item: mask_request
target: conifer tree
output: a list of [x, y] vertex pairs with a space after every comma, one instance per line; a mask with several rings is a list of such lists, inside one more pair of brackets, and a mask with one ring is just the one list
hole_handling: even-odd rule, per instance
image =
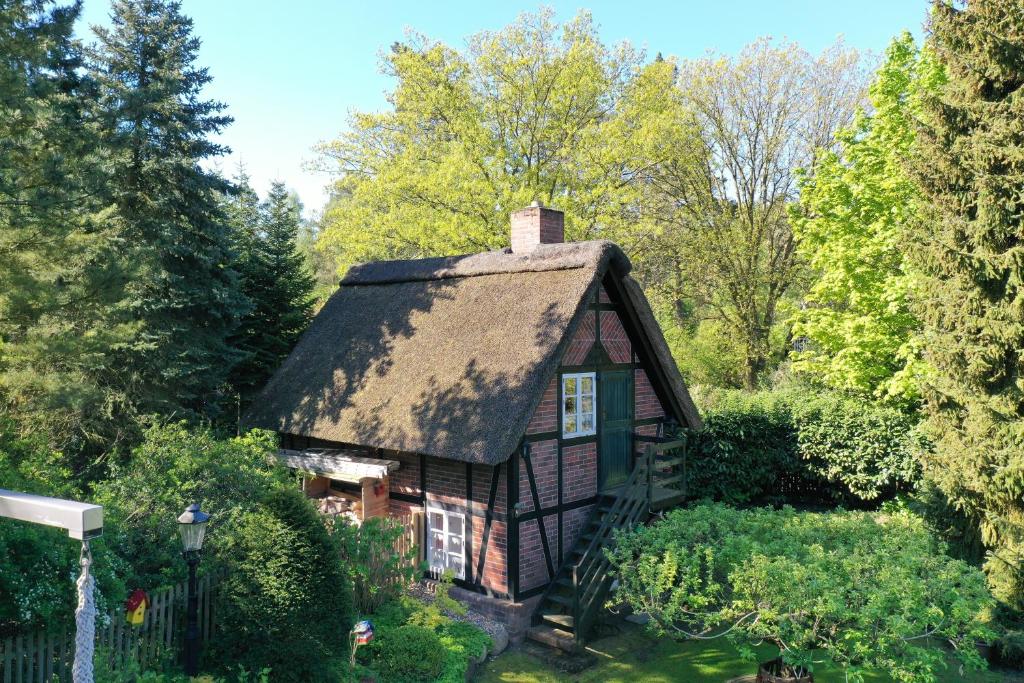
[[934, 3], [929, 43], [946, 70], [948, 82], [925, 102], [913, 163], [915, 180], [923, 196], [913, 255], [914, 266], [924, 274], [917, 292], [917, 312], [924, 326], [924, 349], [934, 372], [924, 388], [929, 427], [936, 446], [926, 463], [928, 474], [955, 505], [977, 518], [990, 553], [987, 569], [994, 592], [1009, 608], [1024, 609], [1021, 562], [1024, 549], [1024, 190], [1024, 17], [1018, 0], [990, 0], [955, 5], [945, 0]]
[[92, 71], [100, 87], [104, 142], [110, 156], [108, 201], [128, 248], [125, 256], [134, 270], [125, 292], [123, 315], [140, 326], [133, 343], [122, 348], [119, 372], [112, 380], [130, 388], [132, 405], [141, 413], [199, 415], [219, 404], [218, 393], [237, 355], [226, 343], [246, 305], [233, 270], [230, 229], [219, 200], [227, 182], [201, 164], [227, 151], [210, 138], [230, 122], [222, 103], [202, 99], [202, 89], [211, 79], [206, 69], [195, 65], [200, 42], [192, 33], [192, 21], [181, 13], [179, 3], [166, 0], [118, 0], [113, 3], [111, 28], [94, 28], [99, 41], [92, 55]]
[[232, 345], [245, 355], [232, 373], [231, 384], [241, 401], [246, 402], [259, 390], [284, 359], [308, 324], [312, 310], [314, 281], [296, 244], [301, 224], [301, 206], [281, 182], [274, 182], [265, 202], [259, 205], [256, 225], [251, 225], [255, 195], [245, 175], [241, 174], [238, 180], [238, 192], [232, 203], [238, 243], [239, 261], [243, 290], [252, 305], [232, 340]]
[[93, 83], [81, 75], [82, 47], [72, 34], [80, 5], [61, 6], [44, 0], [18, 0], [0, 5], [0, 415], [19, 431], [41, 433], [53, 447], [77, 456], [118, 440], [120, 429], [111, 418], [121, 402], [120, 392], [101, 379], [109, 364], [108, 349], [120, 343], [129, 331], [109, 320], [109, 313], [116, 304], [120, 277], [119, 239], [99, 209], [97, 198], [102, 176], [99, 172]]

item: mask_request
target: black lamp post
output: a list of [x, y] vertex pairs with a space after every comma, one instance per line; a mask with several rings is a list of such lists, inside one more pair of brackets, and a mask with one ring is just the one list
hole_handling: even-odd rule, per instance
[[198, 675], [198, 662], [200, 646], [200, 637], [198, 625], [198, 603], [196, 570], [199, 562], [207, 524], [211, 516], [201, 511], [198, 504], [190, 504], [178, 519], [179, 529], [183, 546], [183, 556], [187, 562], [189, 569], [186, 628], [184, 642], [184, 660], [186, 675], [193, 676]]

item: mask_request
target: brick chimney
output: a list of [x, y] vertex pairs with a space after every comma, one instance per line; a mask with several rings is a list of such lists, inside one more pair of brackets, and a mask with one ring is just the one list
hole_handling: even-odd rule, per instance
[[558, 210], [544, 207], [539, 201], [534, 201], [529, 207], [515, 211], [511, 215], [511, 249], [513, 253], [527, 253], [540, 244], [564, 243], [564, 213]]

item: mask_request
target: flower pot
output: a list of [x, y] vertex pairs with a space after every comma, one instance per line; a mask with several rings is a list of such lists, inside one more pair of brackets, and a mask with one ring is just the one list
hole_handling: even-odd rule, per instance
[[808, 672], [801, 675], [791, 675], [782, 673], [785, 669], [782, 659], [780, 658], [760, 664], [756, 680], [757, 683], [813, 683], [814, 679], [812, 673]]

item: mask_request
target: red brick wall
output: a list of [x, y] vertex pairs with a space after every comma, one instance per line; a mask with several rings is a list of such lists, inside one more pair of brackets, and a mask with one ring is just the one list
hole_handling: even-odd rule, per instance
[[[471, 553], [473, 578], [490, 591], [502, 594], [507, 593], [508, 579], [507, 544], [507, 527], [504, 521], [492, 520], [490, 532], [484, 557], [484, 565], [481, 578], [477, 576], [480, 555], [483, 550], [483, 539], [486, 523], [485, 516], [474, 516], [472, 526], [472, 544]], [[486, 512], [494, 467], [482, 465], [474, 465], [472, 469], [472, 508], [482, 513]], [[507, 465], [503, 464], [498, 469], [498, 479], [495, 500], [495, 511], [504, 514], [506, 508], [507, 486], [505, 473]]]
[[556, 431], [558, 427], [559, 417], [557, 399], [557, 386], [558, 378], [554, 377], [550, 382], [542, 397], [541, 401], [530, 420], [526, 431], [527, 435]]
[[595, 316], [593, 311], [587, 311], [580, 323], [570, 342], [562, 360], [562, 365], [579, 365], [583, 363], [595, 342], [596, 337]]
[[407, 495], [420, 496], [420, 460], [419, 455], [389, 451], [384, 454], [385, 458], [399, 461], [401, 465], [399, 469], [389, 475], [390, 492], [396, 492]]
[[[533, 519], [520, 523], [519, 528], [519, 585], [521, 592], [547, 584], [549, 577], [537, 520]], [[552, 555], [552, 562], [557, 571], [557, 548], [558, 522], [557, 513], [543, 517], [548, 544]]]
[[637, 369], [635, 373], [634, 387], [635, 399], [635, 419], [641, 420], [661, 417], [665, 415], [664, 409], [643, 369]]
[[539, 244], [554, 243], [560, 243], [564, 241], [564, 214], [560, 211], [543, 207], [529, 207], [513, 212], [510, 217], [511, 229], [510, 241], [512, 251], [516, 253], [527, 252]]
[[590, 442], [564, 447], [562, 452], [563, 462], [563, 502], [568, 503], [591, 497], [597, 494], [597, 453], [596, 442]]
[[[557, 440], [549, 440], [530, 444], [531, 462], [539, 500], [542, 510], [558, 505], [557, 475], [557, 462], [558, 444]], [[535, 509], [525, 461], [520, 458], [519, 477], [519, 498], [522, 505], [521, 512], [531, 512]]]
[[595, 505], [589, 505], [568, 511], [563, 514], [563, 552], [567, 555], [571, 550], [596, 507]]
[[618, 314], [614, 311], [600, 311], [600, 328], [601, 343], [613, 363], [630, 363], [632, 359], [632, 352], [631, 345], [624, 327]]
[[432, 457], [426, 457], [426, 472], [427, 498], [428, 504], [432, 501], [464, 506], [466, 502], [466, 464], [462, 462]]

